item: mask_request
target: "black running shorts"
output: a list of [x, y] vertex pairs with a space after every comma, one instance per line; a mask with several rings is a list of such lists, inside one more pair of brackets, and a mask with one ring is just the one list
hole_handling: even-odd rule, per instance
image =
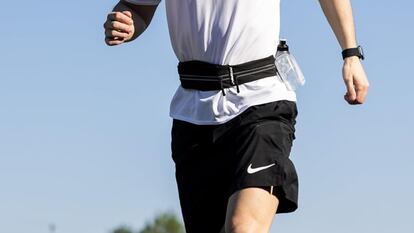
[[241, 189], [249, 187], [273, 187], [273, 193], [279, 200], [278, 213], [294, 212], [297, 208], [298, 192], [298, 180], [294, 165], [289, 157], [293, 141], [295, 137], [295, 126], [297, 114], [296, 102], [284, 100], [252, 106], [228, 122], [217, 125], [197, 125], [184, 121], [173, 119], [171, 134], [172, 138], [171, 144], [172, 156], [176, 166], [176, 178], [182, 211], [187, 233], [218, 233], [224, 225], [228, 199], [232, 194]]

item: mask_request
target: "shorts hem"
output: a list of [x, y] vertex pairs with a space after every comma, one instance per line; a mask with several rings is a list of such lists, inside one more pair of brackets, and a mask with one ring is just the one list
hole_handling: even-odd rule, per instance
[[284, 185], [283, 182], [269, 182], [257, 183], [245, 182], [232, 189], [230, 196], [234, 194], [236, 192], [246, 188], [259, 187], [268, 187], [272, 186], [274, 187], [273, 191], [273, 195], [274, 195], [278, 198], [279, 204], [277, 210], [275, 214], [287, 213], [291, 213], [296, 211], [298, 208], [298, 200], [297, 191], [293, 190], [288, 186], [290, 185]]

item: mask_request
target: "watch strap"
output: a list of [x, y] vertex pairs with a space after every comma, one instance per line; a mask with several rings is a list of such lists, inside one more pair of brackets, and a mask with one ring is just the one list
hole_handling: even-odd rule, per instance
[[359, 47], [346, 49], [342, 51], [342, 55], [343, 59], [347, 58], [348, 57], [356, 56], [360, 58], [362, 60], [364, 60], [364, 54], [361, 46], [357, 46]]

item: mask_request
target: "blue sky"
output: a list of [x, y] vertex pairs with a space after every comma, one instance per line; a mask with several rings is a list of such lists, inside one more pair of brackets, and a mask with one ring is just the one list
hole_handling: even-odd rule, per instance
[[[118, 47], [108, 47], [104, 44], [102, 23], [115, 1], [43, 1], [2, 1], [0, 55], [0, 231], [10, 233], [47, 233], [49, 223], [56, 223], [58, 233], [106, 233], [120, 224], [127, 224], [137, 229], [159, 212], [170, 210], [180, 214], [174, 174], [174, 165], [170, 156], [170, 134], [171, 120], [168, 115], [169, 102], [178, 85], [178, 78], [175, 72], [177, 61], [170, 46], [163, 3], [158, 10], [151, 26], [143, 36], [133, 43]], [[282, 36], [289, 39], [292, 50], [303, 69], [307, 80], [306, 86], [297, 91], [299, 112], [296, 136], [291, 156], [298, 170], [300, 181], [300, 209], [292, 214], [276, 216], [271, 232], [308, 233], [344, 233], [355, 232], [374, 233], [414, 232], [414, 223], [412, 219], [413, 199], [414, 155], [412, 147], [414, 84], [411, 73], [414, 35], [412, 28], [414, 2], [405, 0], [392, 3], [388, 1], [353, 1], [358, 40], [364, 46], [367, 58], [364, 64], [370, 80], [371, 90], [364, 106], [348, 106], [343, 99], [345, 88], [342, 81], [340, 49], [316, 1], [282, 1]]]

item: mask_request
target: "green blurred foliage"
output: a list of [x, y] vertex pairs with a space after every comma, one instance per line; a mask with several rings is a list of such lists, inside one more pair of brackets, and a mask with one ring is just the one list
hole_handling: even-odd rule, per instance
[[126, 226], [121, 226], [117, 228], [112, 232], [115, 233], [133, 233], [133, 231], [130, 227]]
[[138, 233], [185, 233], [183, 225], [181, 223], [174, 214], [170, 213], [163, 213], [165, 214], [158, 215], [152, 223], [147, 223], [146, 226]]
[[171, 213], [164, 213], [155, 217], [155, 218], [152, 222], [148, 222], [141, 230], [136, 232], [131, 229], [130, 227], [126, 226], [121, 226], [112, 231], [112, 233], [185, 233], [184, 227], [183, 225], [178, 219], [175, 214]]

